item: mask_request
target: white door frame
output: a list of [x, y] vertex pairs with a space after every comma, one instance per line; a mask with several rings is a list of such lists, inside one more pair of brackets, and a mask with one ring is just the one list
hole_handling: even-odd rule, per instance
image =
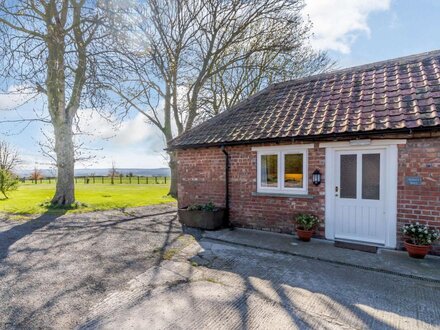
[[326, 148], [325, 155], [325, 235], [326, 239], [335, 240], [335, 222], [334, 218], [335, 210], [335, 189], [336, 179], [334, 174], [336, 170], [335, 166], [336, 162], [336, 151], [383, 149], [385, 156], [385, 169], [384, 174], [385, 180], [384, 184], [385, 196], [385, 218], [387, 222], [385, 240], [385, 247], [390, 248], [396, 248], [397, 216], [397, 185], [398, 163], [398, 153], [397, 144], [406, 144], [406, 140], [355, 140], [351, 141], [320, 143], [320, 148]]

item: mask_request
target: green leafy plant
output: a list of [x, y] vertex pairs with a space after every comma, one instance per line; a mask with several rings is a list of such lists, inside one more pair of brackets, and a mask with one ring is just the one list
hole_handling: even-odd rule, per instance
[[402, 231], [408, 242], [415, 245], [430, 245], [434, 242], [440, 238], [440, 231], [417, 222], [415, 223], [406, 224], [402, 227]]
[[18, 187], [19, 181], [16, 175], [14, 175], [11, 171], [1, 168], [0, 169], [0, 191], [4, 196], [7, 200], [8, 198], [7, 193], [11, 191], [16, 190]]
[[205, 204], [197, 204], [189, 205], [187, 209], [190, 211], [207, 211], [211, 212], [217, 210], [218, 208], [216, 205], [211, 202], [209, 202]]
[[316, 227], [319, 223], [319, 218], [313, 215], [309, 214], [299, 214], [296, 218], [296, 223], [298, 228], [304, 230], [311, 230]]

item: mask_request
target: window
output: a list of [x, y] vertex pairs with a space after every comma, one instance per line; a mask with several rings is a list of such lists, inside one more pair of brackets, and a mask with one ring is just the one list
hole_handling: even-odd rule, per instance
[[307, 194], [307, 148], [302, 148], [286, 146], [280, 147], [268, 147], [254, 148], [257, 152], [257, 192], [293, 194]]
[[303, 188], [304, 186], [303, 179], [304, 175], [303, 170], [304, 156], [301, 152], [301, 154], [284, 154], [284, 188]]
[[260, 173], [261, 179], [261, 187], [278, 187], [278, 157], [277, 153], [272, 155], [261, 155], [261, 169]]
[[343, 179], [341, 179], [340, 195], [341, 198], [345, 198], [356, 199], [357, 197], [357, 154], [348, 154], [346, 155], [341, 155], [340, 162], [340, 168], [341, 178], [343, 173]]

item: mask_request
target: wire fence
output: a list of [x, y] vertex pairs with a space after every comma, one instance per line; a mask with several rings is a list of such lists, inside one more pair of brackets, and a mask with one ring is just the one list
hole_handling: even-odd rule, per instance
[[[165, 176], [117, 176], [113, 177], [107, 176], [79, 176], [75, 178], [75, 183], [78, 184], [166, 184], [170, 182], [170, 178]], [[44, 178], [33, 179], [29, 178], [21, 178], [20, 181], [26, 184], [56, 184], [56, 177], [46, 177]]]

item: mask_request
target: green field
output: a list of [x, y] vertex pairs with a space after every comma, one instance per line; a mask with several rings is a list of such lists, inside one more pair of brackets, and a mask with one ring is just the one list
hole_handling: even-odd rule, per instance
[[[76, 199], [85, 205], [78, 209], [69, 210], [68, 213], [80, 212], [84, 212], [141, 206], [173, 202], [175, 200], [167, 195], [169, 188], [168, 184], [100, 184], [76, 184]], [[58, 213], [62, 210], [49, 209], [43, 204], [49, 202], [54, 193], [55, 184], [36, 184], [26, 183], [19, 186], [18, 190], [9, 193], [9, 199], [0, 199], [0, 212], [23, 215], [27, 214], [54, 213]]]

